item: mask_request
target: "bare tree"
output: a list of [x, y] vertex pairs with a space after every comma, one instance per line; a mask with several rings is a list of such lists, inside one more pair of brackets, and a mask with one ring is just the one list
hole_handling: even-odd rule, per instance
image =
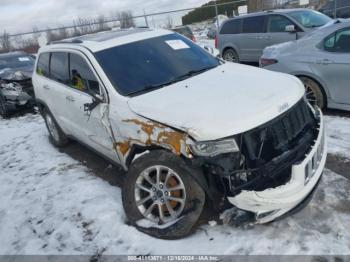
[[66, 28], [60, 28], [58, 31], [57, 38], [60, 38], [56, 40], [60, 40], [65, 39], [69, 37], [69, 35]]
[[104, 31], [108, 29], [108, 27], [106, 23], [106, 19], [107, 20], [105, 16], [101, 15], [100, 15], [97, 20], [98, 26], [98, 31]]
[[135, 23], [133, 18], [132, 13], [131, 11], [125, 11], [118, 13], [118, 18], [120, 21], [120, 27], [123, 29], [128, 28], [135, 27]]
[[164, 26], [168, 29], [172, 29], [173, 27], [173, 20], [171, 16], [167, 16], [166, 25]]
[[10, 36], [6, 31], [6, 29], [0, 37], [0, 41], [3, 53], [4, 52], [9, 52], [11, 49], [11, 45]]

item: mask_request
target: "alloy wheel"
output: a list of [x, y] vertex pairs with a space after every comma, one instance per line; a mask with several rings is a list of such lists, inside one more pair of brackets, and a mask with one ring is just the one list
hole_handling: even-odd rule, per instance
[[135, 191], [135, 199], [137, 207], [141, 214], [146, 218], [157, 223], [162, 224], [176, 220], [181, 214], [185, 206], [186, 200], [186, 192], [184, 184], [179, 175], [175, 171], [165, 166], [157, 165], [148, 168], [141, 173], [136, 180]]
[[227, 51], [226, 51], [223, 58], [225, 59], [223, 60], [227, 60], [226, 61], [235, 63], [238, 62], [238, 59], [235, 53], [233, 52], [235, 51], [229, 50]]

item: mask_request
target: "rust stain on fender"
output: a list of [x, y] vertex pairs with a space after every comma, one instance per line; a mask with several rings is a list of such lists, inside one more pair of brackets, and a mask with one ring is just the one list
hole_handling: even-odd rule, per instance
[[[115, 146], [120, 153], [124, 156], [126, 155], [134, 142], [137, 144], [142, 144], [148, 146], [153, 144], [163, 146], [173, 151], [175, 154], [180, 155], [182, 151], [182, 145], [185, 145], [186, 138], [186, 134], [180, 132], [174, 131], [167, 127], [161, 124], [153, 122], [144, 122], [140, 120], [136, 119], [129, 119], [127, 120], [123, 120], [123, 122], [132, 123], [140, 127], [140, 128], [147, 136], [147, 140], [143, 141], [133, 138], [129, 138], [125, 141], [116, 143]], [[187, 153], [186, 147], [183, 153]]]
[[170, 146], [176, 154], [180, 155], [181, 153], [181, 146], [185, 141], [185, 135], [181, 133], [174, 131], [161, 131], [158, 135], [157, 139], [157, 143], [159, 144], [163, 144], [164, 143]]
[[120, 151], [120, 152], [124, 157], [129, 150], [130, 148], [130, 141], [125, 141], [123, 142], [119, 142], [115, 143], [115, 148]]

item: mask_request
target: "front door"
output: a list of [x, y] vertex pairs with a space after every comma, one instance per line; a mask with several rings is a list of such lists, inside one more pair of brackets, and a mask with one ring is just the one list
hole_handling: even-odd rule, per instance
[[[69, 134], [106, 156], [114, 160], [119, 161], [113, 148], [114, 144], [110, 130], [106, 124], [109, 120], [107, 98], [103, 96], [102, 87], [88, 61], [81, 53], [65, 53], [68, 61], [66, 71], [55, 67], [61, 64], [55, 62], [56, 57], [55, 53], [52, 54], [51, 61], [51, 75], [56, 71], [60, 71], [68, 74], [64, 83], [61, 87], [64, 101], [60, 106], [60, 114], [67, 127]], [[93, 104], [96, 96], [102, 99], [97, 103]], [[61, 56], [64, 53], [60, 52]]]
[[[268, 38], [268, 45], [272, 45], [286, 42], [296, 40], [297, 38], [297, 34], [301, 34], [301, 29], [290, 20], [286, 17], [282, 15], [269, 15], [267, 21], [267, 32], [266, 34]], [[296, 32], [287, 32], [285, 27], [293, 25], [295, 26]]]

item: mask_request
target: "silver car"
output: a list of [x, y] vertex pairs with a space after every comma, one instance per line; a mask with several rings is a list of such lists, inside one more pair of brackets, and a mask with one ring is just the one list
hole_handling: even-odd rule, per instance
[[258, 62], [264, 48], [272, 45], [297, 39], [302, 37], [311, 31], [328, 23], [332, 19], [325, 15], [310, 9], [286, 9], [282, 10], [277, 10], [255, 13], [237, 17], [225, 21], [221, 27], [216, 42], [221, 55], [225, 60], [233, 62]]
[[321, 108], [325, 107], [346, 110], [350, 110], [350, 19], [341, 19], [330, 23], [316, 31], [313, 32], [299, 40], [269, 47], [265, 49], [260, 61], [260, 66], [270, 70], [292, 74], [300, 78], [304, 84], [307, 92], [306, 95], [310, 102], [315, 104]]

